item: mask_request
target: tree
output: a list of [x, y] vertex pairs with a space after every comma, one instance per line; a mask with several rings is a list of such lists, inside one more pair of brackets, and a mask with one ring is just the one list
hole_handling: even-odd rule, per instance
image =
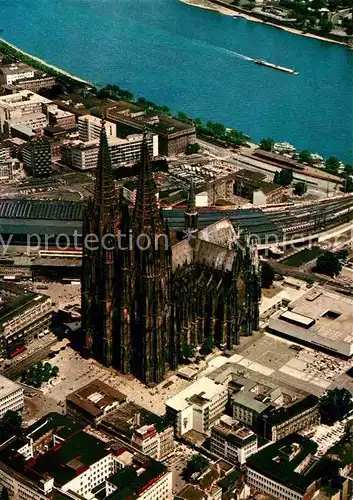
[[289, 186], [292, 183], [293, 179], [293, 173], [291, 169], [283, 169], [279, 172], [275, 172], [274, 179], [274, 183], [285, 187]]
[[330, 173], [335, 174], [337, 173], [340, 167], [340, 162], [336, 157], [332, 156], [328, 158], [325, 163], [325, 170]]
[[294, 187], [294, 193], [295, 195], [300, 196], [304, 195], [307, 191], [307, 187], [306, 183], [302, 182], [297, 182]]
[[191, 345], [185, 343], [181, 348], [181, 356], [185, 359], [192, 358], [195, 354], [195, 346]]
[[309, 150], [304, 150], [300, 152], [298, 156], [300, 161], [306, 163], [311, 164], [313, 163], [313, 159], [312, 154]]
[[335, 254], [329, 251], [326, 251], [321, 255], [317, 258], [315, 271], [332, 277], [338, 276], [342, 270], [342, 266], [339, 260]]
[[267, 289], [271, 287], [272, 286], [275, 274], [273, 269], [271, 265], [267, 262], [263, 262], [261, 265], [261, 279], [262, 287]]
[[209, 336], [210, 337], [206, 337], [200, 351], [202, 354], [207, 355], [211, 353], [214, 347], [214, 343], [213, 338]]
[[321, 22], [320, 27], [320, 31], [324, 34], [329, 34], [332, 30], [334, 26], [332, 22], [327, 19], [323, 19]]
[[196, 143], [191, 143], [187, 145], [187, 147], [186, 154], [190, 155], [191, 154], [195, 154], [199, 152], [201, 147], [199, 143], [195, 142]]
[[4, 415], [0, 422], [0, 439], [1, 443], [5, 441], [11, 437], [15, 435], [17, 436], [21, 435], [22, 431], [22, 417], [20, 413], [12, 410], [8, 410]]
[[344, 419], [353, 408], [352, 395], [347, 389], [343, 388], [336, 388], [326, 392], [319, 400], [319, 404], [322, 422], [326, 424], [332, 424], [339, 420]]
[[194, 454], [189, 460], [186, 465], [186, 466], [183, 471], [183, 476], [186, 481], [190, 481], [192, 478], [193, 474], [198, 473], [199, 473], [205, 469], [209, 464], [209, 462], [203, 455], [199, 454]]
[[274, 139], [270, 137], [269, 138], [265, 138], [260, 141], [259, 146], [259, 147], [265, 151], [269, 151], [270, 153], [273, 149], [274, 145]]
[[349, 255], [349, 251], [345, 248], [344, 248], [340, 250], [336, 253], [336, 255], [339, 260], [343, 260], [346, 261], [348, 259]]

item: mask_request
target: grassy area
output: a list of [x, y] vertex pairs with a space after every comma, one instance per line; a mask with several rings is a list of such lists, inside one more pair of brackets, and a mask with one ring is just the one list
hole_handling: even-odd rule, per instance
[[271, 298], [277, 294], [281, 289], [273, 286], [272, 287], [268, 289], [264, 288], [262, 288], [262, 295], [267, 298]]
[[299, 267], [317, 258], [319, 255], [323, 253], [322, 249], [318, 247], [312, 247], [311, 249], [307, 248], [289, 257], [281, 262], [285, 265], [293, 267]]

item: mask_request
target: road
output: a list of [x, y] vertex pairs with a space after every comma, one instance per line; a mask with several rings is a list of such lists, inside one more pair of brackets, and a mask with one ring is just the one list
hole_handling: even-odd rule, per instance
[[57, 338], [54, 339], [40, 349], [35, 350], [35, 351], [22, 360], [19, 361], [12, 364], [2, 372], [3, 375], [13, 380], [17, 378], [23, 371], [35, 364], [47, 358], [51, 351], [51, 346], [57, 342]]

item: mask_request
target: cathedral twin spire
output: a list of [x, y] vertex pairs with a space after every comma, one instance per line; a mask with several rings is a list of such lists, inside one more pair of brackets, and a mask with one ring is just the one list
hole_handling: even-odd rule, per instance
[[96, 175], [96, 179], [94, 201], [96, 208], [100, 207], [103, 213], [112, 213], [117, 204], [116, 201], [116, 195], [112, 171], [111, 159], [104, 118], [102, 119], [101, 126], [99, 154]]

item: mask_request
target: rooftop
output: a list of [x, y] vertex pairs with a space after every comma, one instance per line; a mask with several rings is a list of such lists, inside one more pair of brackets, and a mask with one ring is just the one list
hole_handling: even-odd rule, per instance
[[109, 500], [124, 500], [138, 496], [141, 492], [150, 486], [162, 475], [168, 472], [167, 468], [161, 463], [147, 457], [134, 456], [132, 465], [125, 467], [107, 479], [107, 481], [114, 485], [118, 489], [106, 498]]
[[133, 434], [134, 430], [146, 425], [154, 425], [159, 433], [171, 425], [171, 422], [166, 417], [160, 416], [149, 411], [133, 402], [124, 402], [114, 411], [105, 416], [102, 422], [104, 426], [106, 426], [112, 431], [125, 436], [130, 436]]
[[65, 415], [60, 414], [55, 412], [51, 412], [46, 415], [36, 422], [30, 426], [25, 430], [25, 437], [31, 438], [35, 441], [40, 438], [44, 435], [50, 432], [64, 439], [66, 439], [77, 431], [81, 430], [83, 426]]
[[28, 308], [49, 299], [48, 296], [39, 294], [31, 291], [25, 290], [18, 286], [13, 284], [0, 283], [0, 326], [3, 327], [15, 316], [23, 312]]
[[20, 389], [22, 387], [12, 381], [1, 375], [0, 376], [0, 399], [2, 399], [7, 396]]
[[18, 63], [14, 64], [4, 65], [0, 67], [0, 72], [6, 75], [20, 74], [23, 73], [34, 72], [34, 69], [26, 64], [22, 63]]
[[228, 441], [232, 443], [238, 447], [244, 446], [253, 441], [257, 441], [257, 435], [252, 431], [236, 420], [230, 417], [224, 416], [227, 418], [221, 417], [220, 422], [213, 427], [212, 431], [220, 434], [225, 437]]
[[93, 436], [82, 431], [79, 431], [60, 445], [46, 453], [35, 460], [28, 463], [29, 468], [41, 475], [48, 475], [54, 478], [55, 482], [61, 485], [65, 484], [81, 473], [88, 467], [102, 458], [111, 452], [107, 445]]
[[226, 390], [225, 386], [216, 383], [210, 379], [206, 377], [202, 377], [186, 388], [173, 397], [167, 400], [166, 403], [167, 406], [177, 411], [181, 411], [185, 409], [191, 405], [191, 399], [194, 395], [199, 397], [197, 401], [201, 398], [200, 401], [205, 402], [212, 400], [216, 396]]
[[114, 389], [98, 379], [96, 379], [67, 396], [66, 400], [72, 403], [87, 413], [94, 417], [97, 417], [104, 414], [106, 408], [116, 402], [121, 402], [126, 401], [127, 396], [119, 391]]
[[289, 304], [289, 311], [285, 313], [280, 313], [276, 315], [276, 319], [285, 322], [293, 323], [298, 327], [307, 329], [308, 333], [313, 332], [318, 335], [334, 341], [351, 344], [353, 343], [353, 300], [345, 296], [324, 289], [320, 287], [315, 287], [307, 293]]
[[279, 483], [284, 485], [300, 493], [304, 493], [313, 482], [320, 477], [316, 468], [317, 462], [310, 461], [306, 466], [305, 461], [309, 458], [315, 455], [318, 445], [309, 439], [298, 435], [294, 434], [262, 449], [255, 454], [247, 458], [247, 467], [256, 471]]
[[207, 497], [204, 491], [197, 487], [192, 485], [186, 485], [183, 489], [178, 492], [175, 498], [179, 500], [203, 500]]

